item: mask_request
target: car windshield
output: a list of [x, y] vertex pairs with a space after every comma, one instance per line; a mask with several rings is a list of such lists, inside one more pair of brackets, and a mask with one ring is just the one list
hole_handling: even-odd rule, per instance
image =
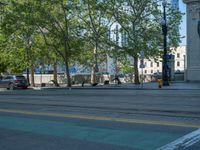
[[16, 79], [20, 80], [24, 80], [26, 78], [23, 76], [16, 76]]
[[13, 79], [13, 76], [7, 76], [3, 79], [8, 80]]

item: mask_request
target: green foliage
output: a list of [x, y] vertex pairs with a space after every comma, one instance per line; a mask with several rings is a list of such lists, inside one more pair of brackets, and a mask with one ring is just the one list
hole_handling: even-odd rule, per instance
[[79, 10], [78, 15], [80, 22], [80, 27], [82, 30], [82, 40], [83, 38], [85, 44], [85, 48], [84, 51], [86, 51], [84, 56], [91, 59], [88, 61], [91, 65], [97, 62], [102, 64], [102, 61], [105, 61], [106, 55], [106, 49], [107, 49], [105, 44], [104, 41], [106, 38], [108, 30], [110, 27], [112, 19], [112, 17], [109, 13], [109, 5], [108, 5], [106, 0], [98, 1], [88, 0], [86, 1], [79, 1]]
[[25, 1], [21, 1], [9, 0], [11, 1], [7, 1], [7, 5], [5, 6], [5, 10], [3, 14], [3, 18], [1, 23], [2, 35], [3, 33], [5, 39], [4, 46], [2, 47], [4, 52], [6, 55], [6, 61], [9, 62], [9, 67], [8, 67], [10, 72], [15, 73], [21, 72], [30, 65], [30, 62], [34, 62], [36, 58], [36, 51], [33, 49], [34, 45], [34, 34], [36, 34], [36, 29], [33, 24], [34, 21], [31, 16], [32, 14], [32, 8], [30, 4]]
[[[53, 63], [57, 60], [66, 64], [68, 77], [69, 77], [69, 65], [72, 63], [77, 63], [92, 66], [96, 63], [100, 64], [106, 61], [107, 54], [108, 55], [115, 58], [123, 64], [122, 70], [125, 72], [131, 72], [129, 62], [126, 61], [127, 57], [130, 56], [138, 58], [139, 53], [141, 50], [145, 51], [145, 58], [157, 58], [163, 55], [161, 49], [163, 41], [162, 31], [160, 23], [162, 16], [162, 12], [157, 4], [157, 0], [108, 0], [95, 1], [91, 0], [84, 1], [78, 0], [3, 0], [3, 2], [7, 4], [3, 6], [3, 10], [1, 14], [0, 50], [1, 54], [0, 59], [1, 71], [10, 70], [14, 72], [18, 72], [22, 71], [33, 64], [36, 66], [42, 63]], [[180, 41], [180, 34], [177, 28], [181, 21], [182, 14], [178, 11], [173, 9], [169, 6], [167, 11], [169, 31], [168, 32], [168, 47], [177, 47]], [[123, 35], [122, 43], [120, 43], [120, 36], [116, 37], [116, 39], [112, 39], [108, 36], [110, 32], [121, 35]], [[117, 31], [111, 27], [115, 24], [119, 24], [119, 30]], [[136, 64], [134, 70], [137, 72], [136, 68]]]
[[134, 71], [134, 69], [132, 65], [131, 66], [132, 63], [128, 60], [124, 60], [121, 62], [121, 66], [120, 70], [125, 74], [132, 74]]
[[171, 7], [169, 7], [167, 15], [168, 16], [167, 20], [168, 26], [168, 46], [169, 48], [174, 47], [178, 47], [180, 42], [181, 42], [181, 36], [179, 31], [180, 27], [179, 27], [181, 23], [182, 17], [184, 14], [182, 13], [178, 10]]
[[159, 27], [159, 23], [156, 21], [158, 20], [160, 11], [159, 11], [157, 3], [153, 0], [135, 1], [137, 0], [124, 1], [118, 0], [120, 1], [112, 1], [112, 5], [113, 7], [111, 11], [112, 11], [116, 21], [120, 26], [120, 33], [124, 34], [126, 36], [126, 40], [122, 45], [117, 48], [125, 51], [131, 56], [136, 56], [142, 50], [144, 50], [147, 56], [157, 55], [158, 49], [158, 43], [160, 43], [161, 37], [160, 39]]

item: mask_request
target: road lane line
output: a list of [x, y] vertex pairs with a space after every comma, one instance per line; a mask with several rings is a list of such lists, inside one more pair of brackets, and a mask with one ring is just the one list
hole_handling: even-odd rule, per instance
[[149, 120], [135, 119], [119, 118], [109, 117], [97, 116], [93, 116], [73, 114], [64, 114], [58, 113], [42, 112], [26, 111], [20, 110], [4, 109], [0, 109], [0, 112], [5, 113], [12, 113], [16, 114], [31, 115], [41, 116], [58, 117], [70, 118], [79, 119], [95, 120], [100, 121], [111, 121], [120, 122], [129, 123], [146, 124], [158, 125], [173, 126], [185, 127], [196, 128], [200, 128], [200, 125], [186, 123], [176, 122], [170, 122], [155, 120]]
[[124, 108], [112, 107], [114, 108], [108, 107], [97, 106], [93, 105], [89, 106], [84, 105], [80, 106], [81, 105], [67, 104], [62, 102], [59, 104], [52, 101], [53, 102], [35, 102], [37, 101], [32, 102], [32, 100], [30, 101], [16, 100], [0, 100], [0, 103], [17, 104], [22, 104], [27, 105], [25, 104], [36, 105], [54, 106], [53, 107], [59, 106], [63, 106], [78, 109], [76, 108], [87, 109], [96, 109], [97, 111], [101, 111], [108, 112], [112, 110], [110, 109], [117, 111], [119, 108], [120, 110], [119, 114], [120, 113], [126, 113], [126, 110], [130, 110], [133, 115], [133, 113], [138, 114], [146, 115], [161, 116], [159, 117], [163, 116], [177, 118], [175, 117], [188, 118], [194, 118], [199, 119], [200, 117], [197, 113], [193, 112], [183, 111], [183, 110], [178, 113], [176, 112], [178, 111], [170, 110], [163, 110], [163, 112], [159, 111], [158, 109], [152, 108], [145, 108], [139, 109], [136, 107], [126, 109]]
[[200, 141], [200, 129], [197, 129], [197, 130], [190, 133], [170, 143], [162, 147], [157, 149], [158, 150], [173, 150], [184, 149], [189, 147]]

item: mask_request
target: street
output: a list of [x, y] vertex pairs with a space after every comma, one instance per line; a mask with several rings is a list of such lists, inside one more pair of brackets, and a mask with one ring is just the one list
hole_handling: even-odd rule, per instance
[[0, 148], [6, 150], [12, 150], [17, 149], [21, 150], [32, 149], [42, 150], [46, 149], [51, 150], [63, 149], [76, 150], [86, 150], [90, 149], [99, 150], [103, 149], [108, 150], [112, 149], [117, 150], [127, 150], [131, 149], [136, 150], [177, 149], [200, 150], [200, 108], [200, 90], [107, 90], [86, 90], [50, 89], [48, 90], [22, 90], [6, 91], [0, 92]]

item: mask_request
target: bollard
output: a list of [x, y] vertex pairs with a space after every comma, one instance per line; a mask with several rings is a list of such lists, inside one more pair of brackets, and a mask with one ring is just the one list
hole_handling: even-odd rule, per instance
[[162, 88], [162, 80], [160, 79], [157, 80], [158, 84], [158, 88]]

